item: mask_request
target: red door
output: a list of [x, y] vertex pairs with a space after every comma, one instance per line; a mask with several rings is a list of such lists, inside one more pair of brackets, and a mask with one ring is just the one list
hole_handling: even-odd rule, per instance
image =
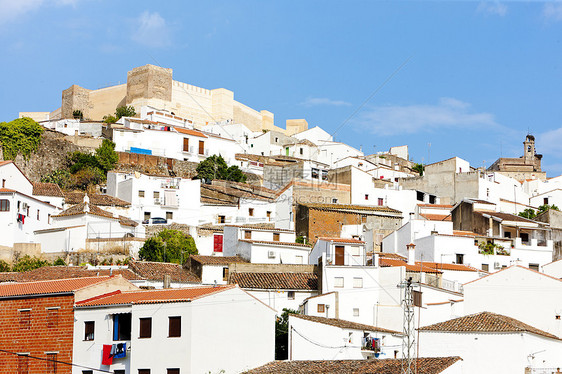
[[335, 249], [335, 265], [344, 265], [344, 246], [336, 246]]
[[223, 235], [214, 235], [214, 252], [222, 252], [223, 250]]

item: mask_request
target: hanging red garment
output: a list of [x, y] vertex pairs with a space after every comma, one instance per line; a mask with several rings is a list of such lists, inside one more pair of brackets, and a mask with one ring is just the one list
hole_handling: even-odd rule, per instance
[[111, 355], [111, 353], [112, 345], [103, 345], [102, 358], [102, 365], [111, 365], [113, 360], [113, 358]]

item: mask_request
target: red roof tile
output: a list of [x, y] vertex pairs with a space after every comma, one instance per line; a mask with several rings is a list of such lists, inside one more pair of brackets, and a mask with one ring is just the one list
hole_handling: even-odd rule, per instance
[[419, 272], [423, 269], [423, 273], [443, 273], [440, 271], [430, 267], [426, 267], [424, 262], [424, 266], [422, 267], [419, 262], [416, 262], [416, 265], [409, 265], [406, 261], [398, 259], [392, 258], [383, 257], [379, 257], [379, 266], [384, 267], [390, 267], [405, 266], [407, 271]]
[[334, 318], [327, 318], [323, 317], [311, 316], [299, 314], [292, 314], [289, 316], [309, 321], [323, 324], [342, 328], [360, 330], [376, 332], [384, 332], [392, 334], [397, 334], [401, 335], [403, 333], [396, 331], [382, 328], [370, 325], [363, 324], [345, 320]]
[[245, 239], [241, 239], [238, 241], [243, 242], [261, 244], [275, 245], [284, 246], [290, 246], [297, 247], [310, 250], [310, 246], [309, 246], [305, 244], [288, 242], [272, 241], [255, 240]]
[[319, 237], [318, 240], [328, 241], [341, 243], [360, 244], [364, 244], [365, 242], [360, 240], [348, 238], [339, 238], [323, 237]]
[[421, 331], [456, 332], [481, 332], [485, 333], [526, 332], [535, 334], [559, 340], [557, 336], [533, 327], [513, 318], [502, 315], [489, 312], [482, 312], [466, 316], [427, 326], [420, 328]]
[[[120, 199], [109, 195], [99, 194], [89, 194], [88, 197], [90, 201], [90, 204], [100, 206], [110, 206], [127, 207], [131, 205], [129, 202]], [[65, 203], [70, 205], [79, 204], [84, 201], [84, 192], [66, 192], [64, 195], [65, 199]]]
[[156, 281], [163, 281], [165, 275], [169, 275], [172, 282], [185, 283], [200, 283], [200, 279], [189, 271], [178, 264], [157, 262], [139, 261], [131, 261], [129, 264], [129, 268], [138, 275], [146, 279]]
[[29, 282], [64, 279], [103, 276], [116, 275], [120, 275], [129, 280], [137, 280], [144, 279], [127, 269], [113, 269], [110, 273], [110, 269], [87, 269], [86, 267], [78, 266], [47, 266], [23, 272], [8, 273], [0, 278], [1, 281]]
[[222, 285], [224, 286], [183, 288], [155, 290], [135, 291], [129, 291], [94, 300], [77, 303], [78, 306], [99, 306], [112, 305], [135, 304], [148, 304], [172, 302], [183, 302], [195, 300], [206, 296], [234, 288], [234, 285]]
[[312, 273], [266, 273], [244, 272], [230, 272], [229, 283], [233, 284], [237, 284], [242, 288], [267, 289], [301, 290], [318, 290], [318, 278], [316, 274]]
[[180, 127], [174, 127], [174, 129], [178, 132], [182, 134], [195, 136], [205, 138], [207, 138], [208, 137], [204, 134], [198, 131], [184, 128]]
[[451, 216], [450, 214], [446, 215], [438, 214], [430, 214], [424, 213], [426, 214], [420, 214], [420, 216], [428, 220], [433, 221], [452, 221]]
[[61, 189], [57, 184], [53, 183], [49, 183], [33, 182], [33, 190], [32, 194], [38, 196], [39, 196], [65, 197]]
[[0, 297], [21, 296], [41, 294], [70, 293], [89, 286], [106, 281], [111, 277], [85, 277], [83, 278], [77, 278], [53, 280], [19, 283], [4, 283], [0, 284]]
[[195, 255], [191, 255], [190, 260], [198, 262], [203, 265], [228, 265], [232, 263], [246, 263], [250, 262], [238, 256], [209, 256]]

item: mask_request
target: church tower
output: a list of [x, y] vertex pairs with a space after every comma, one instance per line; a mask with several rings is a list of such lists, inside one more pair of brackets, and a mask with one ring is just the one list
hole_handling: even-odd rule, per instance
[[529, 134], [530, 135], [527, 135], [525, 140], [523, 144], [524, 144], [524, 150], [523, 157], [525, 161], [533, 161], [535, 157], [535, 140], [534, 136]]

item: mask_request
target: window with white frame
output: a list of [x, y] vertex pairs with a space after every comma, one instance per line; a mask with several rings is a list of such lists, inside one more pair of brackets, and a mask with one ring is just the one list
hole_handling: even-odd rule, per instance
[[350, 249], [350, 254], [353, 256], [360, 256], [361, 254], [360, 247], [358, 246], [352, 246]]
[[353, 280], [353, 287], [356, 288], [363, 288], [363, 278], [359, 277], [354, 277]]
[[353, 316], [355, 317], [359, 317], [359, 308], [353, 308]]
[[344, 286], [344, 278], [342, 277], [335, 277], [334, 280], [334, 287], [337, 288], [343, 288]]

